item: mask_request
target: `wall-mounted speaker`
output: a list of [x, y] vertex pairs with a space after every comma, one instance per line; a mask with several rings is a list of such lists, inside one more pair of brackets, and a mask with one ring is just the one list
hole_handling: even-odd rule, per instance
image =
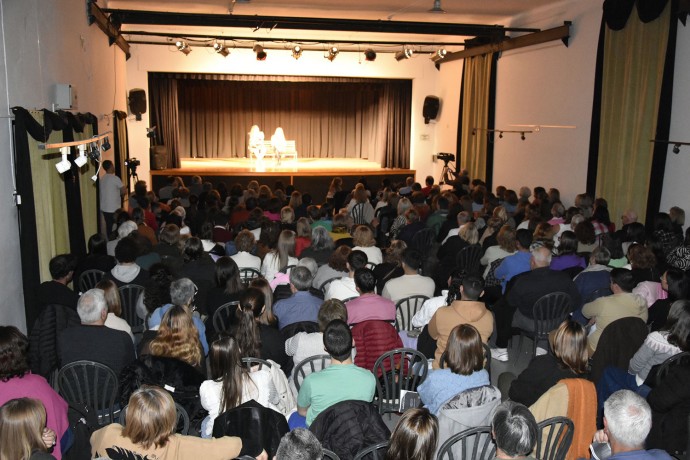
[[423, 108], [423, 115], [425, 124], [428, 124], [430, 120], [435, 120], [438, 115], [439, 110], [440, 106], [440, 99], [435, 96], [427, 96], [424, 101]]
[[143, 120], [141, 114], [146, 113], [147, 108], [146, 97], [146, 93], [144, 89], [136, 88], [131, 90], [130, 90], [128, 99], [129, 103], [130, 112], [135, 115], [137, 121]]

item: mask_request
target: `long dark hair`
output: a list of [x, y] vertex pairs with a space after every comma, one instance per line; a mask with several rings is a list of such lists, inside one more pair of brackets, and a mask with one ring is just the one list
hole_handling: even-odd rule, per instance
[[237, 340], [231, 336], [223, 334], [211, 344], [209, 352], [211, 377], [214, 381], [222, 383], [219, 413], [238, 407], [242, 402], [242, 387], [245, 381], [249, 371], [242, 363], [240, 346]]
[[686, 300], [677, 300], [671, 306], [665, 328], [670, 332], [667, 339], [669, 343], [678, 347], [683, 351], [687, 351], [690, 347], [690, 301]]
[[239, 269], [235, 261], [231, 258], [227, 256], [223, 256], [216, 261], [215, 278], [217, 287], [224, 288], [224, 293], [231, 295], [239, 292], [242, 290], [243, 286], [240, 276]]
[[238, 342], [243, 357], [261, 357], [261, 348], [260, 331], [256, 320], [261, 316], [265, 306], [265, 298], [263, 293], [259, 288], [250, 287], [241, 295], [237, 312], [238, 325], [235, 329], [235, 337]]
[[163, 263], [156, 263], [151, 266], [149, 271], [150, 277], [144, 292], [144, 297], [143, 301], [148, 312], [152, 313], [155, 309], [171, 302], [170, 293], [170, 285], [173, 279], [173, 275]]

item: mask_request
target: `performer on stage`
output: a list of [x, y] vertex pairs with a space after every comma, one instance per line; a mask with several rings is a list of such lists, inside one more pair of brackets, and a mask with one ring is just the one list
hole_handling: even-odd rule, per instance
[[287, 146], [285, 136], [282, 128], [278, 127], [275, 132], [271, 139], [271, 143], [275, 152], [276, 158], [276, 164], [280, 166], [282, 154], [285, 152]]

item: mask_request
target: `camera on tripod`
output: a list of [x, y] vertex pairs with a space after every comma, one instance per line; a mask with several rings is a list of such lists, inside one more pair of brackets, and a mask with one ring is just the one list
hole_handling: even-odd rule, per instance
[[451, 153], [438, 153], [437, 158], [445, 162], [447, 166], [449, 162], [455, 161], [455, 155]]

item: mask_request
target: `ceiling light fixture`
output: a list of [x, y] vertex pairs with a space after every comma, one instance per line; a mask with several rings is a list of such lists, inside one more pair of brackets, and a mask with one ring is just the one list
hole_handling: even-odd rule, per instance
[[680, 144], [675, 144], [672, 151], [673, 153], [678, 154], [680, 151]]
[[526, 139], [525, 132], [521, 132], [521, 140], [525, 141], [524, 140]]
[[403, 50], [401, 51], [396, 52], [394, 56], [396, 60], [398, 62], [405, 59], [409, 59], [413, 56], [414, 52], [411, 48], [403, 48]]
[[441, 0], [434, 0], [434, 2], [433, 7], [427, 12], [431, 13], [444, 14], [447, 12], [441, 7]]
[[105, 137], [102, 142], [101, 147], [102, 151], [104, 152], [110, 149], [111, 147], [111, 145], [108, 137]]
[[184, 41], [180, 40], [176, 42], [176, 46], [178, 50], [186, 55], [190, 54], [192, 50], [186, 41]]
[[300, 45], [295, 45], [292, 49], [292, 57], [297, 60], [300, 58], [303, 52], [303, 50]]
[[85, 153], [87, 145], [86, 144], [82, 144], [77, 146], [77, 147], [79, 151], [79, 155], [74, 161], [75, 164], [80, 168], [86, 165], [86, 164], [88, 160]]
[[373, 49], [366, 49], [364, 52], [365, 60], [368, 61], [372, 62], [376, 60], [377, 54]]
[[213, 44], [213, 48], [216, 53], [224, 57], [227, 57], [230, 53], [230, 52], [229, 48], [217, 42]]
[[267, 54], [262, 46], [258, 44], [254, 44], [253, 50], [256, 54], [256, 60], [261, 61], [262, 61], [266, 60], [267, 56]]
[[339, 49], [335, 46], [334, 46], [330, 48], [327, 55], [325, 56], [324, 57], [328, 59], [328, 60], [332, 62], [336, 57], [339, 53]]
[[432, 55], [430, 59], [434, 62], [438, 62], [442, 60], [446, 57], [447, 53], [446, 49], [444, 48], [440, 48], [433, 54]]
[[59, 174], [63, 174], [68, 171], [71, 167], [71, 162], [67, 159], [70, 152], [70, 147], [61, 147], [60, 150], [62, 156], [62, 160], [56, 164], [56, 167], [59, 173]]

